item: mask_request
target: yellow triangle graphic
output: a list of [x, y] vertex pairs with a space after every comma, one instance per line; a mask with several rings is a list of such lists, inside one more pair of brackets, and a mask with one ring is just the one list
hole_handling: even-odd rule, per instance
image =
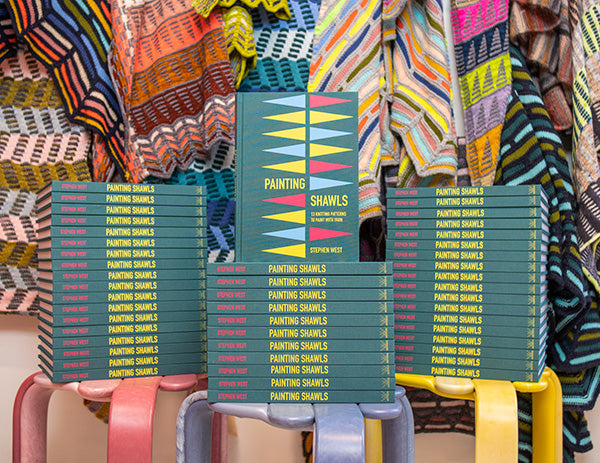
[[310, 117], [309, 115], [310, 124], [315, 124], [327, 122], [344, 119], [350, 118], [352, 116], [347, 115], [323, 112], [319, 111], [310, 111]]
[[301, 210], [264, 216], [261, 218], [283, 221], [296, 223], [301, 224], [306, 224], [306, 218], [305, 210], [303, 209]]
[[264, 119], [268, 119], [275, 120], [283, 122], [288, 122], [301, 124], [305, 124], [305, 111], [296, 111], [298, 112], [293, 112], [264, 117]]
[[287, 246], [285, 247], [275, 248], [263, 250], [263, 252], [278, 254], [295, 257], [305, 258], [306, 254], [305, 253], [305, 244], [299, 244], [297, 245]]
[[263, 133], [263, 135], [292, 139], [301, 141], [305, 141], [306, 137], [306, 130], [304, 126], [299, 128], [283, 130], [272, 132]]
[[338, 147], [319, 144], [314, 143], [310, 143], [309, 147], [310, 157], [313, 157], [332, 154], [348, 151], [352, 150], [349, 148]]
[[263, 166], [264, 168], [283, 171], [295, 173], [302, 174], [306, 173], [306, 160], [301, 160], [299, 161], [294, 161], [285, 163]]

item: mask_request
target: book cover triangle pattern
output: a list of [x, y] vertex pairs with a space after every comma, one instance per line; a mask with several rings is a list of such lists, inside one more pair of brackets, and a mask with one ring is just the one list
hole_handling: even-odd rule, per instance
[[[287, 261], [291, 258], [310, 261], [358, 261], [358, 102], [356, 93], [346, 92], [327, 93], [238, 93], [237, 98], [238, 109], [236, 193], [236, 251], [238, 260], [254, 261], [277, 258]], [[304, 226], [291, 228], [290, 222]], [[290, 144], [290, 140], [302, 142]]]

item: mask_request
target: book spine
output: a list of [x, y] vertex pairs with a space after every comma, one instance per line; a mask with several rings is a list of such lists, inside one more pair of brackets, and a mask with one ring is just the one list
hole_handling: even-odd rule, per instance
[[38, 226], [40, 229], [48, 226], [59, 227], [147, 227], [165, 228], [166, 227], [187, 228], [202, 228], [207, 226], [206, 217], [191, 217], [183, 216], [177, 217], [156, 215], [84, 215], [62, 214], [51, 214], [46, 221], [38, 220]]
[[197, 207], [206, 205], [206, 195], [202, 194], [190, 195], [182, 195], [161, 193], [134, 193], [112, 192], [103, 192], [81, 191], [76, 192], [60, 191], [53, 191], [38, 200], [38, 204], [43, 208], [43, 203], [64, 204], [73, 204], [82, 205], [91, 204], [114, 205], [114, 204], [125, 205], [166, 206], [172, 205]]
[[418, 188], [392, 188], [388, 190], [388, 198], [438, 197], [471, 196], [500, 196], [504, 197], [509, 196], [535, 196], [541, 194], [541, 185], [517, 185], [506, 186], [488, 186], [466, 187], [448, 187], [432, 188], [428, 187]]
[[206, 361], [206, 352], [178, 352], [180, 353], [155, 355], [118, 357], [97, 357], [91, 358], [62, 360], [52, 359], [51, 365], [54, 374], [63, 372], [74, 371], [80, 371], [129, 367], [138, 367], [190, 363], [198, 365]]
[[165, 248], [169, 249], [178, 248], [207, 248], [207, 243], [206, 238], [200, 237], [182, 237], [172, 238], [159, 236], [152, 238], [123, 238], [101, 237], [52, 237], [38, 241], [39, 248], [42, 250], [51, 250], [53, 251], [70, 250], [83, 247], [104, 250], [118, 248], [137, 248], [141, 249], [152, 248]]
[[353, 390], [370, 390], [374, 391], [387, 390], [391, 389], [395, 382], [395, 377], [391, 374], [384, 377], [380, 376], [366, 378], [362, 376], [351, 378], [338, 377], [331, 375], [316, 377], [286, 376], [284, 377], [257, 377], [247, 376], [243, 378], [238, 378], [215, 376], [208, 377], [208, 388], [222, 391], [233, 390], [239, 391], [248, 390], [270, 390], [275, 391], [283, 389], [292, 389], [298, 391], [324, 391]]
[[265, 302], [272, 301], [294, 301], [317, 302], [342, 301], [391, 301], [393, 296], [391, 289], [385, 289], [373, 288], [361, 289], [347, 288], [341, 289], [337, 288], [331, 289], [302, 289], [298, 290], [294, 289], [260, 289], [256, 288], [240, 290], [239, 291], [209, 288], [207, 291], [207, 301], [225, 301], [236, 302], [261, 301]]
[[440, 302], [424, 305], [409, 301], [407, 302], [398, 302], [393, 305], [395, 315], [409, 315], [415, 312], [425, 311], [442, 314], [481, 315], [498, 315], [522, 317], [530, 317], [539, 316], [548, 310], [548, 302], [546, 301], [540, 306], [534, 304], [524, 305], [506, 305], [486, 303], [487, 304], [447, 302]]
[[540, 218], [499, 218], [477, 219], [401, 219], [391, 218], [388, 222], [388, 229], [393, 231], [398, 230], [426, 229], [447, 230], [482, 230], [487, 231], [491, 229], [499, 230], [520, 229], [549, 231], [547, 222]]
[[386, 366], [395, 362], [393, 349], [380, 352], [374, 351], [365, 351], [361, 349], [356, 349], [352, 352], [344, 351], [302, 351], [298, 350], [278, 351], [248, 351], [243, 348], [226, 351], [218, 351], [208, 346], [207, 359], [209, 365], [216, 365], [242, 367], [250, 365], [287, 365], [291, 364], [332, 365], [342, 365], [351, 369], [356, 365], [362, 365], [369, 364], [381, 366]]
[[506, 273], [543, 273], [547, 271], [546, 263], [538, 261], [512, 261], [506, 260], [500, 263], [496, 261], [466, 260], [397, 260], [392, 262], [394, 272], [403, 271], [415, 272], [424, 270], [437, 271], [485, 272], [492, 271]]
[[411, 365], [396, 365], [396, 373], [414, 374], [423, 375], [445, 376], [462, 378], [485, 379], [491, 380], [512, 381], [537, 382], [541, 376], [541, 371], [525, 371], [521, 369], [507, 370], [503, 370], [496, 368], [476, 368], [468, 367], [462, 368], [442, 366], [413, 364]]
[[393, 330], [387, 329], [387, 337], [380, 339], [359, 339], [348, 337], [344, 338], [316, 340], [312, 338], [298, 339], [289, 339], [279, 338], [271, 339], [267, 336], [255, 339], [233, 338], [226, 338], [209, 335], [207, 346], [209, 352], [217, 352], [227, 355], [233, 355], [232, 352], [254, 352], [252, 351], [279, 353], [285, 351], [294, 351], [298, 353], [310, 352], [327, 354], [336, 351], [345, 353], [351, 357], [361, 352], [379, 353], [394, 351], [394, 340], [388, 336], [393, 336]]
[[[390, 240], [398, 239], [407, 240], [487, 240], [499, 240], [507, 243], [507, 231], [500, 229], [489, 229], [461, 230], [457, 229], [443, 230], [439, 230], [432, 228], [428, 228], [408, 229], [401, 229], [389, 230], [387, 237]], [[524, 229], [514, 229], [510, 231], [510, 242], [525, 240], [529, 241], [533, 240], [540, 241], [550, 233], [542, 229]]]
[[204, 290], [142, 291], [137, 292], [133, 291], [98, 292], [94, 292], [83, 294], [74, 294], [70, 292], [61, 293], [55, 292], [50, 293], [39, 290], [39, 298], [43, 301], [49, 304], [63, 304], [68, 303], [72, 305], [85, 304], [120, 303], [131, 303], [155, 302], [160, 303], [170, 301], [177, 301], [184, 305], [190, 305], [189, 311], [197, 306], [198, 302], [205, 300], [206, 294]]
[[115, 347], [106, 345], [89, 348], [53, 348], [42, 340], [41, 342], [47, 348], [49, 353], [55, 361], [104, 357], [129, 356], [137, 356], [171, 354], [175, 354], [184, 351], [202, 353], [206, 352], [206, 346], [205, 342], [188, 342], [184, 344], [180, 343], [146, 344], [129, 346]]
[[293, 275], [297, 276], [304, 275], [387, 275], [391, 273], [391, 264], [387, 262], [319, 262], [300, 264], [302, 263], [278, 263], [246, 262], [241, 261], [234, 263], [210, 263], [208, 267], [208, 275], [242, 275], [246, 276], [255, 275]]
[[75, 348], [88, 349], [99, 347], [115, 347], [132, 346], [152, 344], [157, 345], [172, 343], [189, 343], [206, 342], [206, 335], [205, 331], [198, 330], [173, 332], [162, 332], [150, 334], [132, 334], [97, 336], [90, 336], [86, 333], [78, 333], [64, 337], [53, 336], [41, 325], [39, 337], [44, 340], [46, 344], [56, 349], [66, 348], [75, 349]]
[[383, 340], [390, 339], [393, 335], [393, 327], [369, 326], [355, 327], [357, 326], [331, 326], [315, 328], [316, 327], [274, 327], [262, 326], [226, 327], [222, 325], [213, 326], [207, 324], [207, 334], [210, 339], [219, 340], [246, 340], [253, 341], [258, 339], [273, 340], [287, 340], [291, 339], [312, 340], [321, 340], [346, 339], [361, 336], [365, 339], [372, 339], [374, 345], [376, 340]]
[[78, 327], [94, 325], [119, 324], [125, 323], [132, 324], [180, 321], [199, 322], [206, 322], [207, 318], [206, 313], [199, 311], [173, 311], [145, 313], [137, 313], [131, 312], [112, 314], [114, 313], [95, 313], [80, 315], [47, 314], [40, 309], [40, 319], [52, 325], [56, 328], [74, 326]]
[[531, 361], [539, 361], [545, 354], [538, 349], [526, 349], [508, 348], [484, 346], [471, 347], [426, 343], [414, 343], [410, 344], [397, 343], [395, 347], [395, 357], [399, 356], [403, 357], [416, 355], [421, 357], [425, 356], [438, 355], [461, 357], [488, 358], [508, 360], [513, 359], [525, 359]]
[[387, 259], [393, 261], [417, 261], [421, 260], [432, 261], [483, 261], [496, 262], [495, 266], [500, 268], [502, 262], [512, 261], [529, 262], [537, 262], [546, 263], [548, 259], [546, 252], [538, 250], [514, 251], [508, 250], [504, 251], [500, 250], [473, 251], [457, 250], [447, 250], [425, 249], [414, 250], [395, 250], [386, 252]]
[[154, 334], [158, 333], [194, 331], [202, 332], [205, 331], [205, 323], [199, 320], [194, 322], [190, 321], [157, 322], [149, 323], [126, 323], [105, 325], [69, 326], [49, 326], [40, 321], [40, 327], [50, 327], [52, 330], [51, 334], [53, 338], [70, 337], [85, 335], [88, 336], [104, 336], [133, 335]]
[[99, 292], [128, 291], [138, 292], [141, 291], [149, 291], [202, 290], [206, 288], [206, 282], [204, 278], [192, 279], [170, 279], [170, 280], [159, 278], [159, 273], [156, 271], [156, 277], [143, 280], [139, 279], [129, 280], [96, 280], [59, 282], [53, 283], [42, 279], [38, 279], [38, 288], [57, 295], [72, 294], [87, 294]]
[[545, 294], [526, 294], [478, 293], [444, 292], [418, 291], [410, 290], [406, 291], [398, 290], [394, 294], [394, 301], [398, 303], [406, 302], [409, 303], [453, 303], [476, 304], [515, 305], [528, 307], [534, 305], [543, 306], [547, 299]]
[[[513, 338], [534, 338], [539, 336], [540, 332], [540, 324], [532, 327], [525, 323], [508, 327], [509, 329], [505, 327], [496, 325], [472, 324], [434, 323], [424, 323], [412, 322], [408, 323], [396, 322], [394, 326], [394, 333], [408, 333], [417, 332], [429, 334], [476, 336], [485, 337], [494, 336], [499, 337], [503, 336]], [[208, 331], [210, 336], [210, 325]]]
[[228, 378], [237, 378], [242, 379], [246, 377], [276, 377], [294, 375], [301, 375], [305, 377], [316, 377], [329, 375], [331, 377], [336, 377], [342, 379], [354, 378], [389, 377], [394, 374], [395, 364], [365, 364], [355, 365], [333, 364], [307, 364], [303, 363], [271, 364], [266, 363], [260, 364], [250, 364], [244, 363], [232, 365], [213, 364], [208, 363], [208, 377], [227, 379]]
[[410, 240], [397, 239], [386, 242], [386, 251], [387, 255], [393, 258], [395, 252], [400, 251], [404, 252], [409, 251], [469, 251], [495, 252], [504, 250], [513, 252], [542, 251], [547, 252], [548, 248], [548, 244], [540, 241], [511, 241], [507, 243], [501, 241], [483, 240]]
[[231, 277], [220, 275], [219, 276], [209, 275], [207, 279], [207, 286], [217, 289], [222, 288], [238, 289], [291, 288], [301, 289], [322, 288], [392, 288], [392, 280], [391, 276], [373, 275], [339, 275], [317, 276], [265, 276], [253, 275], [241, 277]]
[[136, 194], [164, 194], [181, 196], [182, 195], [190, 195], [194, 196], [207, 194], [204, 186], [191, 185], [146, 184], [111, 183], [97, 182], [54, 181], [52, 181], [50, 191], [98, 193], [113, 193]]
[[496, 208], [538, 207], [542, 205], [547, 206], [543, 202], [541, 195], [531, 195], [511, 196], [511, 197], [479, 195], [475, 196], [427, 196], [412, 195], [408, 197], [396, 196], [390, 198], [387, 202], [388, 209], [408, 209], [453, 208], [483, 208], [487, 209]]
[[[138, 269], [156, 269], [157, 271], [174, 270], [195, 270], [199, 272], [205, 271], [207, 263], [206, 258], [188, 258], [172, 259], [164, 258], [159, 260], [143, 259], [132, 259], [133, 251], [128, 249], [124, 255], [131, 256], [126, 258], [112, 258], [106, 257], [107, 251], [104, 258], [92, 259], [86, 259], [81, 256], [77, 257], [53, 259], [49, 260], [38, 260], [40, 272], [44, 271], [50, 273], [64, 273], [105, 271], [130, 271], [128, 270], [141, 271]], [[144, 254], [151, 254], [146, 251]], [[85, 251], [87, 258], [87, 251]]]
[[526, 349], [539, 349], [544, 348], [546, 336], [540, 333], [540, 330], [536, 330], [529, 336], [513, 337], [503, 336], [455, 334], [434, 333], [430, 332], [420, 332], [404, 330], [395, 331], [394, 337], [396, 345], [412, 346], [416, 344], [439, 345], [447, 345], [461, 347], [484, 347], [503, 348]]
[[230, 391], [225, 391], [209, 389], [207, 401], [212, 402], [273, 403], [273, 402], [282, 403], [389, 403], [394, 402], [395, 398], [393, 389], [385, 391], [364, 391], [360, 390], [348, 391], [298, 391], [294, 390], [284, 391], [256, 390]]
[[430, 292], [434, 294], [447, 293], [462, 293], [460, 294], [475, 293], [484, 295], [501, 293], [512, 294], [522, 294], [541, 295], [548, 285], [543, 285], [531, 284], [526, 282], [520, 283], [506, 283], [503, 281], [485, 282], [458, 282], [412, 280], [408, 281], [404, 280], [395, 280], [393, 289], [404, 292], [411, 291], [422, 293]]
[[[194, 258], [199, 259], [205, 259], [207, 256], [207, 251], [205, 247], [198, 247], [194, 250], [189, 248], [159, 247], [134, 248], [128, 247], [117, 248], [111, 247], [98, 248], [92, 249], [88, 248], [84, 249], [73, 246], [60, 249], [38, 249], [38, 254], [41, 260], [51, 260], [72, 259], [78, 262], [84, 262], [92, 260], [100, 260], [104, 262], [110, 262], [110, 260], [129, 259], [134, 260], [133, 268], [148, 269], [154, 269], [159, 261], [186, 259]], [[140, 264], [136, 266], [135, 261], [142, 261], [147, 260], [155, 263], [146, 267]], [[106, 268], [111, 268], [108, 263]], [[114, 268], [118, 268], [115, 264]]]
[[[540, 321], [540, 316], [517, 316], [493, 315], [489, 314], [481, 315], [465, 315], [442, 313], [427, 310], [412, 310], [414, 311], [398, 312], [394, 314], [394, 318], [395, 324], [410, 324], [414, 323], [421, 324], [453, 324], [458, 326], [467, 325], [493, 326], [509, 328], [516, 327], [528, 327], [532, 328], [539, 327]], [[208, 321], [212, 319], [209, 316]]]
[[545, 358], [544, 354], [536, 359], [528, 359], [526, 353], [521, 357], [513, 356], [509, 358], [492, 358], [480, 356], [471, 357], [442, 354], [397, 353], [395, 359], [397, 365], [410, 365], [415, 364], [460, 367], [467, 368], [471, 367], [487, 369], [511, 369], [515, 370], [520, 369], [531, 371], [537, 371]]
[[206, 313], [206, 301], [200, 300], [187, 302], [168, 300], [157, 302], [129, 302], [89, 303], [85, 302], [73, 303], [49, 303], [43, 300], [40, 301], [40, 310], [53, 313], [56, 315], [84, 316], [87, 314], [109, 313], [107, 314], [128, 313], [146, 313], [178, 311], [183, 312], [199, 312]]
[[315, 327], [319, 326], [332, 327], [342, 327], [346, 326], [359, 327], [380, 327], [393, 326], [394, 322], [394, 314], [351, 314], [303, 315], [256, 314], [245, 316], [225, 316], [221, 314], [211, 314], [209, 313], [207, 317], [208, 325], [212, 326], [233, 327], [239, 328], [248, 327], [270, 327], [282, 326], [289, 327]]
[[385, 301], [363, 301], [359, 302], [351, 301], [343, 301], [323, 302], [319, 301], [303, 302], [289, 301], [291, 302], [253, 302], [235, 303], [210, 301], [206, 303], [208, 313], [225, 315], [230, 316], [258, 314], [293, 314], [304, 315], [335, 314], [361, 314], [365, 313], [382, 314], [393, 313], [393, 303]]
[[206, 278], [206, 271], [202, 268], [160, 269], [152, 270], [133, 270], [133, 263], [131, 269], [78, 271], [67, 270], [61, 271], [51, 271], [39, 270], [39, 278], [51, 281], [56, 284], [64, 282], [75, 283], [85, 283], [95, 281], [106, 282], [110, 281], [145, 280], [155, 280], [159, 278], [162, 280], [172, 280], [184, 278], [191, 280], [198, 280]]
[[442, 282], [450, 282], [479, 283], [484, 284], [501, 281], [510, 284], [532, 284], [539, 285], [547, 280], [547, 272], [498, 272], [491, 270], [478, 272], [452, 271], [437, 271], [429, 270], [407, 271], [400, 270], [393, 273], [393, 278], [395, 282], [405, 282], [407, 283], [424, 281], [429, 282], [435, 281]]
[[144, 227], [104, 226], [97, 227], [89, 226], [77, 226], [73, 227], [60, 225], [54, 226], [54, 225], [44, 230], [38, 230], [37, 234], [39, 240], [51, 238], [58, 238], [63, 239], [74, 238], [78, 239], [83, 238], [184, 238], [205, 238], [207, 234], [205, 227], [190, 227], [186, 228], [178, 227]]
[[48, 216], [61, 215], [73, 215], [77, 216], [86, 215], [97, 215], [106, 216], [110, 215], [119, 216], [160, 216], [179, 217], [183, 216], [192, 217], [206, 217], [206, 206], [188, 206], [166, 205], [149, 206], [145, 205], [127, 205], [93, 204], [51, 203], [45, 208], [38, 211], [38, 220], [42, 220]]
[[541, 208], [535, 207], [515, 207], [493, 208], [434, 208], [412, 209], [401, 207], [393, 207], [387, 209], [387, 214], [388, 220], [396, 219], [401, 220], [421, 220], [425, 219], [447, 220], [475, 219], [485, 220], [484, 225], [489, 219], [508, 218], [523, 219], [534, 218], [543, 219], [543, 212]]

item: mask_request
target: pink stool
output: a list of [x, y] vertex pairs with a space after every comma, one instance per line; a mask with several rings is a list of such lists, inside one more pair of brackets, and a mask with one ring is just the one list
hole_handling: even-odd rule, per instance
[[[39, 372], [31, 375], [21, 384], [15, 399], [13, 411], [13, 463], [46, 463], [47, 423], [48, 406], [52, 393], [57, 390], [66, 390], [74, 392], [82, 398], [100, 402], [111, 402], [108, 429], [108, 446], [107, 459], [108, 463], [148, 463], [152, 461], [152, 437], [154, 413], [157, 393], [159, 389], [163, 391], [185, 391], [193, 388], [206, 389], [207, 381], [205, 374], [199, 375], [193, 374], [59, 383], [52, 383], [45, 374]], [[213, 435], [213, 463], [227, 461], [221, 451], [225, 436]], [[221, 415], [215, 414], [213, 419], [219, 422], [214, 430], [223, 430]]]

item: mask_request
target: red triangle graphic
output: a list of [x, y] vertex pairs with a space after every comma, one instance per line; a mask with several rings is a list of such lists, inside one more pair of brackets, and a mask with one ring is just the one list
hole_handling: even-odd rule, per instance
[[353, 166], [341, 164], [331, 163], [320, 161], [311, 160], [309, 168], [311, 174], [335, 170], [343, 169], [352, 167]]
[[268, 199], [263, 199], [263, 201], [276, 203], [300, 207], [305, 207], [305, 194], [298, 194], [294, 195], [272, 198]]
[[309, 232], [309, 241], [313, 241], [317, 240], [333, 238], [343, 236], [352, 235], [352, 233], [336, 231], [335, 230], [319, 229], [321, 228], [310, 227]]
[[325, 106], [342, 103], [346, 102], [350, 102], [352, 100], [325, 96], [320, 95], [310, 94], [310, 103], [309, 101], [310, 108], [320, 107], [321, 106]]

